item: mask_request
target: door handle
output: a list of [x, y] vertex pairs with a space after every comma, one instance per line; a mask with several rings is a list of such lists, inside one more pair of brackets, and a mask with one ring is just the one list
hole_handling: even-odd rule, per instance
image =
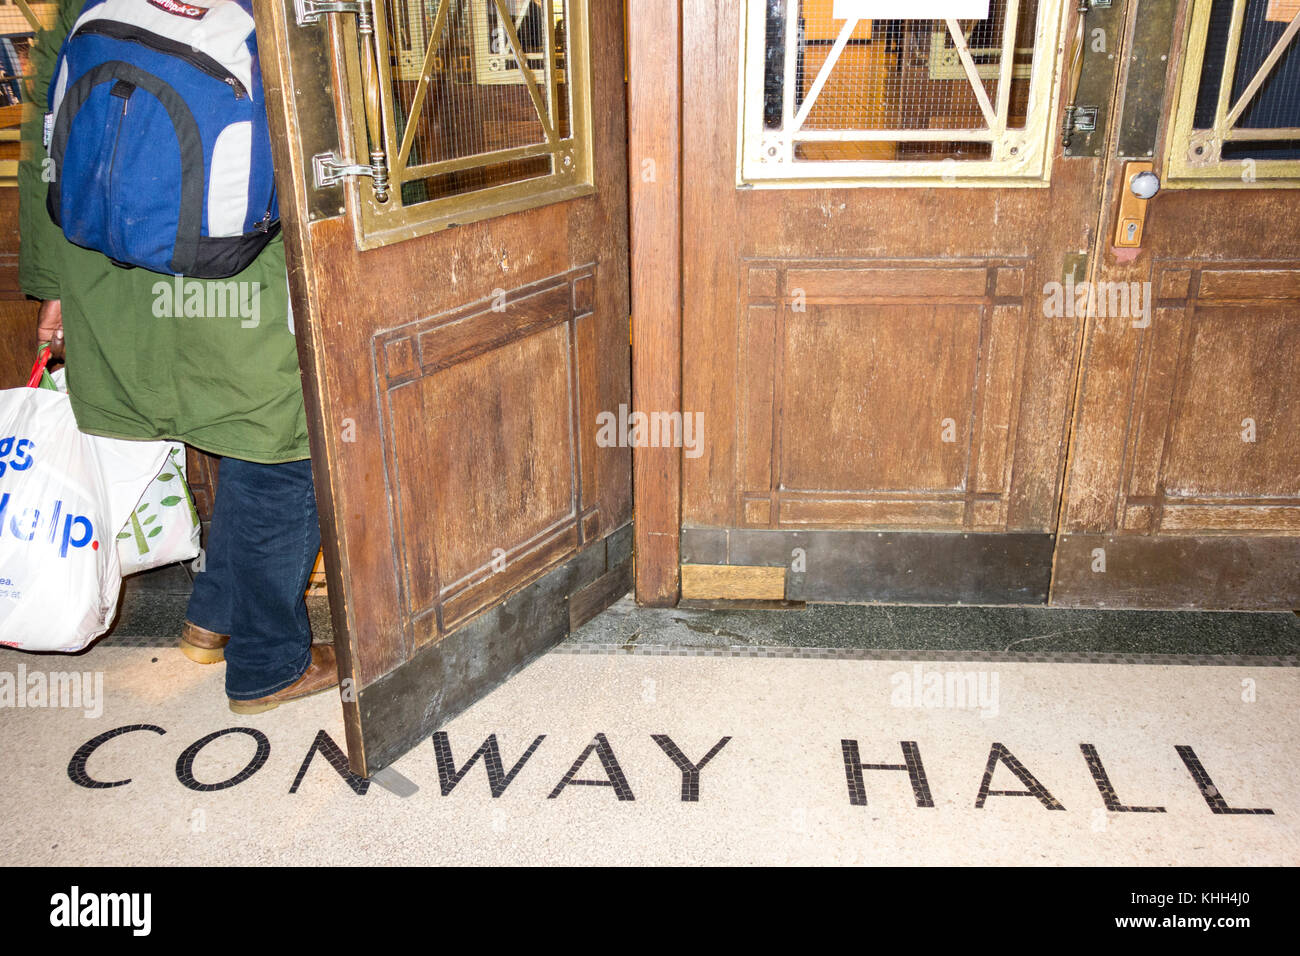
[[1138, 249], [1141, 245], [1148, 203], [1159, 191], [1161, 184], [1151, 161], [1132, 161], [1125, 164], [1123, 173], [1125, 187], [1121, 193], [1113, 244], [1116, 249]]
[[1110, 7], [1112, 0], [1078, 0], [1076, 26], [1066, 57], [1066, 94], [1062, 133], [1062, 147], [1066, 150], [1070, 149], [1074, 131], [1087, 132], [1095, 130], [1099, 111], [1096, 105], [1079, 105], [1077, 101], [1083, 66], [1087, 15], [1090, 10], [1100, 7]]

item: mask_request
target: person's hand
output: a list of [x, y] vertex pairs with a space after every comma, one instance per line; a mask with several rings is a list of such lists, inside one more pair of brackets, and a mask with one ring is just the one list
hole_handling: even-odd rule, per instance
[[63, 358], [64, 336], [61, 309], [61, 300], [45, 300], [41, 305], [38, 313], [37, 332], [37, 347], [48, 342], [51, 349], [51, 356], [55, 358]]

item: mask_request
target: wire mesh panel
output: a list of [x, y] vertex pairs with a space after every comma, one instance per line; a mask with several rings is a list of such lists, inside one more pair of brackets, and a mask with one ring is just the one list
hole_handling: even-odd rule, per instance
[[1262, 179], [1285, 179], [1300, 176], [1300, 38], [1300, 0], [1202, 0], [1194, 10], [1188, 40], [1187, 60], [1171, 152], [1171, 174], [1184, 177], [1206, 176], [1236, 179], [1250, 185]]
[[981, 177], [1042, 181], [1046, 176], [1045, 145], [1051, 118], [1052, 90], [1061, 5], [1030, 0], [919, 0], [906, 4], [853, 0], [749, 0], [746, 24], [742, 181], [916, 177], [952, 181]]
[[366, 142], [372, 156], [381, 149], [391, 185], [387, 196], [371, 193], [365, 212], [365, 232], [370, 236], [400, 226], [403, 236], [567, 198], [591, 189], [586, 0], [374, 0], [382, 143]]

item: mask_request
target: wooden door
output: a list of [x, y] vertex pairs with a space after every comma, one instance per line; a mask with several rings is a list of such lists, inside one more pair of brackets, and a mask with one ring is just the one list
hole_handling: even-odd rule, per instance
[[[1300, 4], [1276, 0], [1158, 3], [1142, 1], [1138, 14], [1165, 20], [1166, 29], [1151, 31], [1141, 15], [1128, 25], [1134, 44], [1124, 97], [1150, 111], [1150, 122], [1116, 128], [1098, 254], [1098, 314], [1088, 319], [1068, 483], [1053, 589], [1054, 603], [1097, 606], [1300, 607], [1300, 227]], [[1151, 160], [1164, 186], [1144, 207], [1131, 201], [1129, 183], [1142, 160]], [[1143, 308], [1116, 311], [1112, 301], [1124, 292]], [[1145, 217], [1136, 235], [1125, 235], [1135, 217]]]
[[[1064, 146], [1060, 132], [1071, 83], [1062, 81], [1068, 42], [1076, 36], [1077, 5], [1045, 0], [993, 0], [983, 19], [869, 19], [878, 4], [816, 0], [700, 0], [682, 5], [680, 410], [699, 417], [704, 441], [680, 453], [680, 578], [638, 568], [638, 597], [667, 604], [679, 597], [852, 601], [1043, 603], [1047, 597], [1083, 318], [1044, 310], [1044, 286], [1081, 282], [1096, 232], [1104, 171], [1101, 134], [1085, 128], [1109, 111], [1115, 48], [1079, 48], [1094, 67], [1076, 91], [1094, 110]], [[638, 518], [663, 510], [651, 487], [638, 486]], [[1090, 12], [1089, 28], [1107, 26], [1118, 10]], [[638, 84], [634, 3], [632, 83]], [[634, 196], [655, 190], [633, 177]], [[662, 401], [671, 401], [671, 382], [657, 386]], [[646, 394], [657, 390], [648, 370]]]
[[[597, 439], [597, 417], [629, 401], [626, 127], [621, 9], [579, 0], [442, 0], [366, 7], [297, 24], [307, 5], [293, 0], [261, 0], [257, 12], [311, 434], [351, 766], [365, 775], [381, 768], [630, 587], [630, 452]], [[329, 163], [370, 166], [370, 175], [331, 181]]]

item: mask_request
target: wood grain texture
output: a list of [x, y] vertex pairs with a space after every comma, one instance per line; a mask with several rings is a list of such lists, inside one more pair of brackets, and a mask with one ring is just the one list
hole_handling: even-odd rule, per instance
[[[1151, 283], [1151, 288], [1184, 294], [1155, 299], [1149, 327], [1139, 328], [1131, 318], [1097, 317], [1090, 321], [1064, 520], [1069, 532], [1193, 533], [1198, 530], [1284, 533], [1290, 526], [1275, 509], [1300, 505], [1300, 404], [1293, 384], [1300, 372], [1300, 263], [1268, 260], [1227, 263], [1193, 259], [1161, 260], [1152, 252], [1142, 262], [1108, 267], [1105, 281]], [[1214, 275], [1208, 300], [1201, 294], [1206, 273]], [[1206, 236], [1207, 248], [1219, 240]]]
[[[1149, 318], [1103, 314], [1088, 318], [1051, 600], [1056, 603], [1116, 606], [1297, 607], [1300, 601], [1295, 584], [1300, 503], [1300, 399], [1294, 386], [1300, 341], [1300, 221], [1291, 191], [1266, 189], [1165, 190], [1149, 204], [1142, 246], [1136, 257], [1122, 262], [1109, 247], [1100, 248], [1095, 278], [1102, 288], [1149, 284], [1153, 300]], [[1102, 235], [1111, 234], [1123, 184], [1120, 162], [1107, 169]], [[1106, 547], [1106, 573], [1092, 571], [1093, 546]], [[1178, 77], [1178, 50], [1170, 58], [1170, 83]], [[1169, 136], [1168, 108], [1159, 130], [1162, 141]]]
[[19, 299], [0, 300], [0, 388], [11, 388], [23, 386], [29, 377], [36, 354], [36, 338], [37, 316], [40, 306], [38, 302]]
[[783, 600], [785, 596], [785, 569], [781, 567], [750, 567], [726, 565], [702, 565], [682, 564], [681, 569], [681, 599], [689, 600]]
[[212, 517], [218, 481], [219, 458], [208, 454], [192, 447], [186, 446], [187, 481], [201, 522], [209, 522]]
[[704, 411], [709, 437], [703, 455], [683, 461], [683, 523], [695, 527], [741, 528], [762, 518], [759, 495], [771, 497], [773, 526], [1051, 532], [1055, 526], [1082, 317], [1044, 315], [1042, 286], [1061, 279], [1066, 253], [1089, 249], [1094, 233], [1103, 161], [1055, 157], [1049, 187], [753, 189], [736, 187], [740, 0], [700, 0], [684, 6], [683, 76], [683, 407]]
[[[683, 89], [681, 69], [682, 19], [681, 0], [631, 0], [628, 7], [629, 111], [629, 176], [631, 191], [630, 248], [632, 267], [633, 408], [646, 413], [682, 411], [682, 219], [681, 122]], [[652, 606], [675, 606], [680, 593], [679, 568], [682, 450], [670, 447], [640, 447], [635, 452], [636, 600]]]
[[36, 344], [36, 317], [40, 303], [27, 300], [18, 284], [18, 258], [20, 238], [18, 224], [18, 189], [14, 187], [0, 187], [0, 388], [12, 388], [25, 384], [35, 358]]

